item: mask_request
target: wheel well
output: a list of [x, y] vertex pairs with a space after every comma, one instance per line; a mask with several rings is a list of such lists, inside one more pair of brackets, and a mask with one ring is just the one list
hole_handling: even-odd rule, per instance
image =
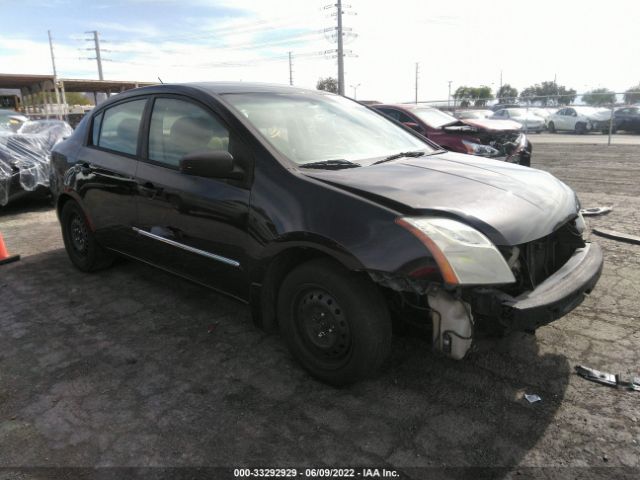
[[73, 200], [74, 199], [70, 196], [65, 194], [61, 194], [58, 198], [56, 205], [56, 209], [58, 217], [59, 218], [60, 218], [64, 205], [69, 201]]
[[273, 332], [278, 331], [278, 324], [276, 306], [280, 286], [285, 277], [297, 266], [317, 258], [326, 258], [347, 268], [344, 264], [328, 254], [314, 248], [302, 247], [293, 247], [280, 253], [270, 261], [262, 278], [261, 285], [253, 284], [251, 297], [252, 313], [255, 322], [266, 331]]

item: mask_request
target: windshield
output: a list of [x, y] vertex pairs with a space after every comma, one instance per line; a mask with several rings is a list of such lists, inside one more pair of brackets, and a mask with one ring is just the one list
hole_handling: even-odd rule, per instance
[[365, 159], [374, 159], [391, 155], [402, 151], [421, 150], [428, 152], [435, 151], [432, 147], [378, 114], [357, 103], [335, 95], [294, 93], [248, 93], [244, 94], [226, 94], [225, 98], [250, 122], [275, 149], [297, 164], [302, 164], [332, 160], [346, 160], [354, 162]]
[[413, 113], [429, 126], [433, 128], [438, 128], [458, 121], [456, 118], [448, 114], [436, 109], [430, 108], [418, 108], [410, 110]]

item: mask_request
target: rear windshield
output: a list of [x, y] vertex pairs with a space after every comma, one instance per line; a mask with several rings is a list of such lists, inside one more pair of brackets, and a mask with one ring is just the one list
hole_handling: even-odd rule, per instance
[[429, 108], [417, 108], [410, 111], [417, 116], [425, 123], [429, 126], [433, 128], [439, 128], [443, 126], [451, 124], [458, 120], [454, 117], [437, 109]]

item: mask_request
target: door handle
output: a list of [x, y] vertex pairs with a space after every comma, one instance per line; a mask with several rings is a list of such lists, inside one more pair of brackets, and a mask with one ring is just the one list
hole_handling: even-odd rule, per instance
[[91, 173], [93, 170], [91, 166], [88, 162], [84, 162], [79, 165], [80, 169], [80, 171], [83, 175], [87, 175]]
[[158, 195], [161, 195], [164, 189], [160, 187], [155, 187], [153, 183], [149, 182], [144, 183], [138, 184], [138, 189], [140, 193], [144, 196], [150, 197], [152, 198]]

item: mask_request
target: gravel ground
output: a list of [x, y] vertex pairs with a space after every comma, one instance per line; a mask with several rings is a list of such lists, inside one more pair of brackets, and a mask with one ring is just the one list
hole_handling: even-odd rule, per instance
[[[608, 141], [608, 134], [604, 134], [597, 132], [585, 134], [563, 133], [555, 133], [553, 134], [546, 132], [539, 134], [532, 133], [527, 135], [534, 144], [550, 143], [575, 144], [607, 145]], [[612, 135], [611, 145], [640, 145], [640, 135], [629, 132], [620, 132]]]
[[[108, 271], [87, 275], [73, 269], [65, 254], [55, 214], [45, 203], [23, 203], [0, 212], [0, 229], [11, 252], [23, 254], [22, 261], [0, 267], [0, 478], [50, 478], [64, 471], [21, 467], [227, 467], [220, 471], [204, 471], [208, 477], [232, 476], [228, 467], [386, 467], [408, 478], [636, 478], [640, 473], [640, 392], [627, 392], [584, 381], [573, 373], [574, 364], [583, 364], [614, 373], [640, 373], [640, 247], [598, 238], [607, 256], [603, 276], [593, 294], [569, 316], [539, 330], [535, 336], [520, 333], [498, 341], [485, 341], [464, 362], [449, 361], [430, 352], [429, 340], [417, 335], [395, 337], [392, 359], [378, 378], [337, 390], [312, 379], [297, 366], [278, 337], [265, 334], [253, 326], [248, 308], [210, 291], [142, 264], [122, 261]], [[640, 158], [638, 146], [534, 145], [533, 167], [549, 170], [577, 190], [584, 206], [611, 205], [612, 213], [588, 220], [590, 224], [640, 235]], [[177, 478], [187, 470], [155, 469], [138, 471], [100, 470], [102, 478], [127, 478], [136, 472], [146, 477]], [[77, 470], [67, 478], [94, 478], [95, 470]], [[543, 400], [530, 405], [523, 397], [525, 393], [538, 394]]]

